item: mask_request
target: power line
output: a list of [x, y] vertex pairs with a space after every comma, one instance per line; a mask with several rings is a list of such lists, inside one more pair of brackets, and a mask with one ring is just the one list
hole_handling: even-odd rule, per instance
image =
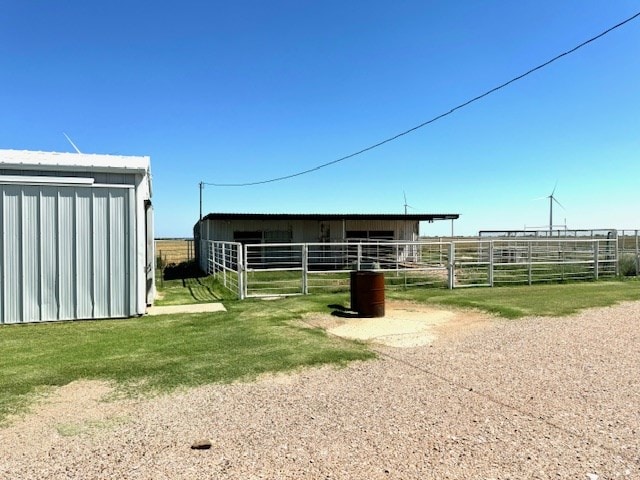
[[202, 184], [220, 187], [239, 187], [252, 186], [280, 181], [308, 174], [329, 166], [339, 163], [372, 150], [406, 135], [437, 121], [452, 114], [456, 111], [465, 107], [535, 72], [568, 55], [591, 43], [618, 28], [630, 22], [640, 16], [640, 11], [632, 16], [609, 28], [597, 35], [562, 53], [539, 65], [499, 85], [420, 124], [386, 139], [357, 151], [336, 159], [299, 172], [287, 175], [259, 181], [240, 183], [214, 183], [202, 182]]

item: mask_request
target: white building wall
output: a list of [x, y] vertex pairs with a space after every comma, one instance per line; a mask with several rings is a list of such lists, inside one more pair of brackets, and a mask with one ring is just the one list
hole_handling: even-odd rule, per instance
[[344, 232], [349, 231], [394, 231], [394, 240], [403, 241], [412, 241], [417, 239], [418, 222], [412, 220], [408, 221], [400, 220], [368, 220], [364, 219], [352, 220], [287, 220], [238, 219], [224, 220], [203, 220], [202, 240], [234, 241], [234, 231], [249, 232], [253, 231], [272, 232], [280, 231], [291, 232], [291, 243], [312, 243], [326, 241], [339, 242], [344, 240]]
[[0, 323], [13, 323], [98, 318], [114, 318], [145, 314], [147, 302], [147, 290], [154, 291], [154, 261], [146, 255], [147, 239], [153, 237], [153, 231], [145, 227], [146, 221], [145, 202], [151, 198], [148, 157], [131, 157], [0, 150]]

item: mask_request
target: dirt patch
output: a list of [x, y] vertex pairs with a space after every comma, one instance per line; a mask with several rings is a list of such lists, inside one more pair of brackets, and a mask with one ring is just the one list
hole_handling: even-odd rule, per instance
[[387, 302], [385, 310], [385, 316], [381, 318], [351, 318], [326, 314], [322, 315], [315, 314], [305, 319], [306, 323], [316, 327], [324, 328], [331, 334], [346, 338], [372, 342], [398, 348], [405, 348], [418, 347], [430, 344], [442, 336], [458, 335], [489, 324], [492, 319], [489, 315], [474, 311], [441, 309], [407, 302]]
[[152, 306], [147, 309], [147, 314], [152, 316], [157, 315], [171, 314], [190, 313], [226, 312], [226, 309], [222, 303], [217, 302], [213, 303], [189, 304], [179, 305], [157, 306]]
[[13, 445], [21, 444], [28, 445], [32, 451], [45, 452], [61, 437], [90, 434], [98, 430], [103, 430], [127, 422], [126, 410], [127, 401], [107, 402], [103, 400], [112, 394], [113, 388], [108, 382], [83, 380], [72, 382], [66, 385], [52, 390], [27, 413], [8, 418], [8, 426], [2, 430], [3, 442]]

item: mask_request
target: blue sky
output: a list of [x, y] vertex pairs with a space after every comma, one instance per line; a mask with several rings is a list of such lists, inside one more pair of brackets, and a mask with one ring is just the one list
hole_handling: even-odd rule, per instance
[[[188, 236], [198, 216], [198, 182], [250, 182], [288, 174], [328, 162], [413, 127], [545, 61], [639, 11], [638, 1], [366, 1], [104, 2], [4, 1], [0, 20], [0, 148], [52, 151], [73, 151], [61, 132], [66, 132], [83, 152], [151, 156], [157, 236]], [[415, 213], [460, 213], [456, 234], [474, 234], [480, 229], [514, 229], [548, 224], [548, 201], [532, 199], [549, 194], [557, 182], [556, 196], [566, 209], [554, 208], [555, 223], [567, 223], [570, 228], [640, 228], [638, 193], [640, 138], [640, 18], [576, 52], [516, 83], [437, 122], [378, 149], [299, 178], [247, 188], [205, 187], [204, 212], [385, 212], [403, 212], [403, 190]], [[423, 225], [422, 234], [447, 234], [449, 223]]]

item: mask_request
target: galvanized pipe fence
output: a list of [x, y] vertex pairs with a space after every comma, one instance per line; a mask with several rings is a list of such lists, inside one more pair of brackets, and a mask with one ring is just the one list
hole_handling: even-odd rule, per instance
[[631, 275], [640, 276], [640, 230], [618, 230], [618, 248], [621, 268], [624, 270], [620, 274], [631, 276]]
[[378, 242], [241, 244], [236, 242], [202, 241], [199, 258], [201, 270], [216, 277], [221, 284], [240, 298], [297, 295], [345, 290], [349, 288], [349, 273], [355, 270], [371, 270], [385, 273], [385, 288], [432, 287], [453, 288], [566, 281], [586, 280], [617, 276], [619, 261], [618, 239], [545, 238], [541, 239], [479, 239], [444, 242]]

